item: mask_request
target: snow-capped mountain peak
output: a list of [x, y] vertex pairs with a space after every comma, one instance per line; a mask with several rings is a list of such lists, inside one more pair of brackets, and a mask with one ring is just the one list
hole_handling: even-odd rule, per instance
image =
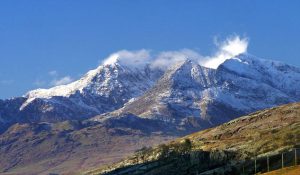
[[177, 63], [170, 67], [151, 89], [143, 95], [139, 97], [127, 104], [115, 113], [108, 113], [104, 115], [104, 118], [116, 116], [124, 116], [129, 113], [145, 118], [158, 119], [169, 122], [174, 122], [180, 125], [188, 125], [190, 119], [194, 118], [200, 126], [206, 127], [222, 123], [241, 115], [258, 110], [300, 100], [299, 85], [300, 74], [297, 68], [282, 63], [258, 58], [248, 54], [241, 54], [227, 60], [216, 69], [206, 68], [188, 59]]
[[[19, 109], [23, 110], [32, 103], [39, 99], [52, 106], [61, 105], [65, 106], [69, 109], [76, 111], [73, 107], [80, 106], [77, 108], [82, 108], [85, 110], [89, 110], [92, 108], [98, 113], [111, 110], [119, 107], [132, 98], [142, 94], [154, 84], [157, 79], [161, 76], [161, 72], [159, 70], [155, 70], [146, 65], [144, 67], [136, 68], [122, 65], [117, 61], [113, 63], [101, 65], [97, 68], [88, 72], [80, 79], [69, 84], [58, 86], [48, 89], [39, 89], [28, 92], [25, 96], [27, 99]], [[65, 101], [70, 101], [67, 107]]]
[[92, 80], [105, 66], [100, 65], [102, 66], [100, 66], [93, 70], [88, 71], [83, 77], [78, 80], [68, 84], [56, 86], [48, 89], [38, 89], [30, 91], [23, 96], [28, 99], [26, 101], [20, 108], [20, 111], [36, 98], [41, 98], [48, 99], [55, 96], [68, 97], [73, 94], [77, 92], [82, 93], [82, 90], [90, 84]]
[[277, 61], [262, 59], [249, 54], [241, 54], [231, 59], [227, 59], [224, 63], [220, 65], [220, 69], [225, 69], [234, 73], [240, 76], [254, 80], [258, 82], [262, 82], [285, 92], [286, 93], [290, 93], [296, 96], [300, 96], [300, 90], [296, 87], [300, 87], [300, 68], [299, 68]]

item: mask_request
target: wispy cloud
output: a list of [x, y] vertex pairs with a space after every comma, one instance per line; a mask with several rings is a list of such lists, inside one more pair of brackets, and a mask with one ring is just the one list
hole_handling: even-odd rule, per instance
[[67, 84], [73, 81], [73, 80], [74, 79], [69, 76], [65, 76], [57, 79], [53, 79], [50, 83], [50, 85], [54, 86], [63, 85]]
[[58, 72], [55, 70], [51, 70], [53, 71], [49, 71], [48, 74], [51, 76], [58, 76]]
[[14, 83], [14, 80], [0, 80], [0, 84], [3, 85], [10, 85]]
[[35, 80], [33, 84], [38, 87], [42, 87], [47, 85], [47, 82], [44, 80], [36, 79], [38, 80]]
[[[149, 50], [144, 49], [132, 51], [124, 50], [119, 51], [112, 54], [101, 62], [104, 65], [112, 64], [117, 62], [123, 65], [139, 68], [146, 64], [150, 64], [151, 66], [156, 68], [165, 69], [177, 62], [185, 60], [190, 59], [198, 63], [203, 66], [215, 69], [227, 59], [229, 59], [239, 54], [246, 52], [248, 47], [249, 39], [245, 37], [244, 38], [237, 35], [234, 35], [229, 37], [222, 41], [215, 40], [216, 50], [211, 56], [204, 56], [198, 52], [194, 50], [190, 49], [185, 49], [170, 51], [165, 51], [154, 53]], [[48, 79], [37, 80], [33, 83], [39, 87], [45, 86], [50, 87], [52, 86], [65, 85], [75, 80], [69, 75], [64, 76], [60, 76], [57, 70], [52, 70], [48, 72]], [[9, 81], [1, 81], [0, 83], [3, 84], [12, 83]]]
[[247, 38], [241, 38], [240, 36], [236, 35], [234, 36], [229, 37], [224, 41], [220, 42], [217, 40], [215, 40], [215, 43], [218, 48], [217, 52], [211, 56], [207, 57], [203, 60], [200, 60], [200, 64], [204, 65], [204, 66], [216, 69], [216, 68], [226, 60], [242, 53], [248, 52], [247, 51], [248, 46], [249, 42], [249, 39]]
[[44, 77], [45, 78], [40, 78], [36, 79], [36, 80], [33, 84], [38, 87], [40, 88], [43, 87], [50, 87], [54, 86], [63, 85], [67, 84], [73, 81], [73, 79], [72, 77], [68, 75], [64, 76], [60, 76], [58, 72], [59, 71], [53, 70], [48, 72], [48, 76]]
[[247, 52], [249, 40], [247, 37], [241, 37], [237, 35], [234, 35], [227, 38], [223, 41], [219, 41], [216, 39], [214, 43], [216, 46], [216, 51], [212, 55], [208, 56], [204, 56], [198, 52], [194, 50], [190, 49], [184, 49], [172, 51], [165, 51], [154, 54], [151, 54], [149, 50], [144, 49], [135, 51], [122, 50], [112, 54], [101, 63], [105, 65], [108, 64], [112, 64], [118, 62], [124, 65], [138, 67], [142, 66], [144, 64], [151, 64], [151, 66], [160, 68], [165, 69], [171, 65], [177, 62], [182, 60], [189, 59], [193, 60], [203, 66], [215, 69], [226, 60], [231, 58], [239, 54]]
[[104, 65], [111, 64], [118, 62], [121, 64], [123, 64], [129, 66], [133, 66], [137, 67], [144, 64], [149, 62], [151, 60], [150, 51], [145, 49], [141, 49], [141, 50], [134, 51], [122, 50], [112, 54], [102, 62]]
[[157, 57], [155, 57], [152, 63], [151, 62], [152, 66], [164, 69], [177, 62], [182, 61], [187, 59], [196, 60], [200, 60], [204, 57], [197, 52], [193, 50], [189, 49], [181, 49], [183, 50], [175, 51], [165, 51], [158, 54]]

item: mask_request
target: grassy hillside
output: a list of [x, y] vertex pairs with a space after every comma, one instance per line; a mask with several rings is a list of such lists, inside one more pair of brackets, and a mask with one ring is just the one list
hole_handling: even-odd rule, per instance
[[131, 154], [136, 150], [144, 146], [151, 145], [169, 140], [173, 137], [156, 134], [146, 134], [139, 131], [141, 130], [118, 126], [114, 127], [108, 127], [102, 124], [85, 124], [79, 121], [67, 121], [54, 124], [45, 123], [27, 124], [16, 124], [11, 127], [4, 133], [0, 135], [0, 174], [34, 174], [65, 173], [73, 174], [78, 171], [85, 170], [117, 161]]
[[299, 144], [300, 136], [300, 102], [286, 105], [256, 112], [221, 125], [216, 127], [201, 131], [173, 141], [167, 144], [162, 144], [154, 148], [145, 148], [128, 158], [118, 163], [107, 167], [103, 167], [86, 173], [89, 174], [150, 174], [193, 174], [202, 173], [222, 168], [222, 171], [231, 172], [231, 174], [239, 174], [234, 168], [238, 162], [252, 158], [255, 156], [263, 156], [268, 154], [272, 154], [293, 148]]
[[300, 173], [300, 166], [293, 166], [295, 167], [290, 167], [274, 171], [262, 174], [265, 175], [299, 175]]

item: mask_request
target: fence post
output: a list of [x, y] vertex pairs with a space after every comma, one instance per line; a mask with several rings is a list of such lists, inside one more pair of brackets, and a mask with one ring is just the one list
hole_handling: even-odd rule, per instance
[[283, 152], [281, 156], [282, 162], [281, 161], [282, 164], [282, 168], [284, 168], [284, 167], [283, 154]]
[[269, 156], [267, 154], [267, 172], [269, 172]]
[[257, 171], [256, 162], [256, 156], [255, 158], [255, 175]]
[[295, 148], [295, 166], [297, 166], [297, 148]]

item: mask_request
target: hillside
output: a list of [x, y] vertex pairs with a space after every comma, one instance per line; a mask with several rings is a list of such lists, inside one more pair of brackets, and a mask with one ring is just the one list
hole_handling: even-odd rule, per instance
[[299, 175], [300, 173], [300, 166], [296, 166], [298, 167], [292, 167], [286, 168], [279, 170], [274, 171], [267, 173], [262, 174], [264, 175]]
[[[131, 121], [131, 124], [135, 123], [134, 125], [139, 126], [143, 129], [143, 133], [139, 127], [131, 128], [125, 124], [113, 122], [114, 126], [110, 123], [91, 123], [78, 121], [74, 120], [52, 124], [50, 123], [22, 124], [16, 124], [11, 127], [4, 133], [0, 136], [0, 152], [1, 156], [0, 163], [0, 174], [33, 174], [66, 173], [73, 174], [76, 172], [93, 168], [99, 165], [103, 165], [117, 161], [144, 146], [151, 145], [169, 140], [175, 138], [175, 136], [166, 135], [161, 132], [153, 133], [148, 133], [145, 131], [147, 127], [140, 124], [139, 121]], [[148, 128], [153, 127], [154, 124], [148, 123]], [[163, 126], [157, 125], [157, 127], [165, 128]]]
[[[154, 148], [143, 150], [128, 158], [118, 163], [108, 167], [93, 171], [87, 174], [99, 174], [111, 171], [109, 174], [171, 174], [175, 172], [178, 174], [194, 174], [203, 172], [221, 167], [227, 166], [234, 161], [240, 161], [258, 156], [274, 153], [289, 149], [300, 143], [300, 102], [286, 105], [256, 112], [239, 118], [219, 126], [195, 133], [171, 142], [166, 145], [160, 145]], [[189, 141], [191, 141], [191, 148], [185, 147]], [[237, 173], [231, 168], [232, 174]], [[195, 163], [195, 157], [199, 162]]]

